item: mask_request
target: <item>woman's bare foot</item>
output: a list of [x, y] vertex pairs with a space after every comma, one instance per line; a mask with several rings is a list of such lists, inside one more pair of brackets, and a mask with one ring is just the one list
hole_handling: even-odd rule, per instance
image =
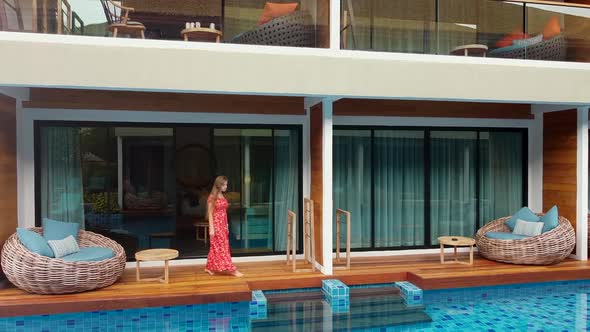
[[207, 269], [205, 269], [205, 272], [212, 276], [215, 274], [215, 273]]
[[241, 277], [243, 276], [243, 273], [239, 272], [241, 271], [236, 270], [230, 273], [232, 276]]

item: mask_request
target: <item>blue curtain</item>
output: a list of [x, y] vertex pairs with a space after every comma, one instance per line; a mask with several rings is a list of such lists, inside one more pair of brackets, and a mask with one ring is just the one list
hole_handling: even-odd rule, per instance
[[424, 131], [375, 130], [375, 187], [375, 247], [424, 246]]
[[[371, 241], [371, 130], [335, 130], [333, 142], [333, 190], [334, 208], [339, 208], [351, 212], [351, 248], [371, 247]], [[346, 245], [346, 224], [342, 223], [340, 242], [343, 249]], [[334, 218], [333, 233], [334, 248], [336, 244], [336, 223]]]
[[523, 205], [523, 151], [522, 147], [523, 135], [519, 132], [480, 132], [480, 214], [479, 227], [491, 221], [501, 217], [511, 215]]
[[80, 128], [64, 127], [43, 127], [41, 131], [41, 194], [42, 216], [56, 220], [66, 222], [78, 223], [81, 229], [84, 229], [83, 190], [82, 183], [81, 158], [80, 147]]
[[[299, 214], [299, 201], [301, 198], [299, 191], [299, 136], [297, 130], [274, 130], [274, 135], [275, 173], [274, 190], [275, 194], [274, 203], [274, 221], [275, 225], [274, 242], [276, 252], [286, 250], [286, 234], [287, 210], [291, 210], [297, 214], [299, 219], [303, 218]], [[302, 233], [300, 227], [298, 227], [300, 235]]]
[[431, 161], [431, 213], [431, 244], [438, 244], [437, 237], [451, 235], [467, 236], [472, 237], [475, 232], [476, 186], [476, 151], [477, 133], [465, 131], [431, 131], [431, 147], [430, 151]]

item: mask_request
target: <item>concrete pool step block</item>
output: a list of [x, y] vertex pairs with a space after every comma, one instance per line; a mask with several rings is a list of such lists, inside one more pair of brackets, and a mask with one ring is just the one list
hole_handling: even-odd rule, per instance
[[412, 283], [407, 281], [403, 281], [399, 282], [395, 282], [395, 287], [399, 288], [401, 296], [404, 298], [406, 306], [418, 306], [423, 305], [423, 290]]
[[250, 317], [252, 320], [263, 319], [267, 319], [268, 307], [267, 300], [264, 294], [261, 290], [256, 290], [252, 292], [252, 299], [250, 302]]
[[341, 313], [349, 311], [350, 303], [350, 294], [349, 287], [339, 280], [335, 279], [327, 279], [322, 281], [322, 292], [324, 293], [326, 302], [329, 303], [334, 313]]

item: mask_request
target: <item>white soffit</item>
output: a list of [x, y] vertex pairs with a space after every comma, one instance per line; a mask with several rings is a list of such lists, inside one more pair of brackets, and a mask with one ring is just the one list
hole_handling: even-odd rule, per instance
[[1, 59], [10, 65], [3, 68], [0, 85], [28, 87], [51, 87], [237, 94], [354, 97], [539, 103], [590, 104], [590, 64], [558, 62], [427, 55], [321, 49], [258, 46], [225, 44], [89, 37], [0, 32]]

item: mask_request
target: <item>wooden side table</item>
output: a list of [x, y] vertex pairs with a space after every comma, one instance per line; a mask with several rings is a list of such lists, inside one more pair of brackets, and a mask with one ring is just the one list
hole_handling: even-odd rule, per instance
[[[209, 223], [206, 221], [198, 221], [192, 224], [196, 227], [196, 235], [195, 239], [198, 241], [203, 241], [205, 244], [208, 243], [209, 233]], [[203, 236], [200, 236], [202, 232]]]
[[190, 40], [195, 41], [208, 41], [210, 42], [215, 41], [216, 43], [220, 43], [223, 33], [219, 30], [201, 27], [197, 28], [191, 28], [183, 29], [180, 34], [185, 42]]
[[[440, 245], [440, 256], [441, 264], [457, 263], [462, 264], [473, 265], [473, 260], [475, 240], [471, 238], [459, 236], [443, 236], [438, 238]], [[458, 260], [457, 247], [464, 247], [469, 245], [470, 249], [470, 258], [469, 263]], [[454, 248], [454, 260], [445, 262], [444, 245], [453, 246]]]
[[481, 44], [470, 44], [466, 45], [462, 45], [455, 48], [451, 50], [450, 54], [452, 55], [469, 56], [473, 56], [486, 57], [488, 49], [488, 46]]
[[[178, 257], [179, 253], [177, 250], [171, 249], [149, 249], [140, 251], [135, 254], [136, 262], [136, 279], [138, 282], [143, 281], [159, 281], [165, 283], [169, 283], [169, 265], [168, 261]], [[140, 274], [140, 261], [164, 261], [165, 266], [164, 269], [164, 276], [159, 277], [155, 278], [147, 278], [141, 279]]]

